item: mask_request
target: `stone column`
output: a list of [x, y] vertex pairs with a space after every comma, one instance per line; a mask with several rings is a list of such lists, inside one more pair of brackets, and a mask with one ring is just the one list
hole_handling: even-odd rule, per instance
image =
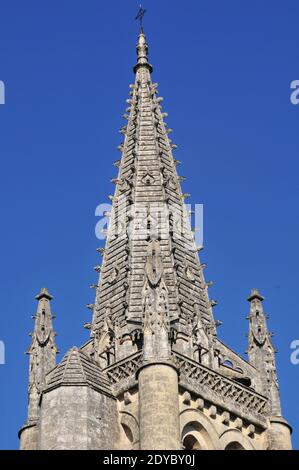
[[23, 426], [19, 433], [20, 445], [20, 450], [38, 450], [38, 427], [37, 423], [32, 423], [34, 424], [27, 424]]
[[140, 449], [145, 450], [181, 450], [179, 422], [178, 379], [177, 371], [172, 364], [164, 363], [154, 363], [144, 364], [139, 371], [138, 377], [139, 385], [139, 413], [140, 435]]
[[268, 431], [267, 430], [268, 446], [269, 450], [291, 450], [292, 448], [291, 436], [292, 428], [285, 419], [280, 416], [275, 417], [270, 417], [270, 427]]

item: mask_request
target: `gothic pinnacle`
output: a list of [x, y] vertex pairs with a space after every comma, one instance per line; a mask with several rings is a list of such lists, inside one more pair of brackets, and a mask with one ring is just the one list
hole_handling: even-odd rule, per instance
[[248, 347], [249, 362], [259, 371], [259, 378], [261, 389], [264, 394], [269, 396], [270, 401], [271, 413], [274, 415], [279, 416], [281, 412], [280, 405], [279, 388], [277, 378], [275, 360], [275, 349], [271, 340], [271, 333], [269, 332], [263, 305], [264, 298], [256, 288], [253, 288], [248, 299], [250, 303], [249, 324]]
[[46, 383], [46, 374], [56, 366], [56, 355], [58, 352], [55, 342], [56, 333], [54, 332], [52, 322], [53, 316], [51, 312], [51, 301], [53, 298], [47, 288], [42, 288], [36, 298], [38, 302], [37, 311], [34, 317], [35, 321], [33, 333], [30, 334], [32, 341], [27, 353], [30, 357], [29, 378], [29, 394], [28, 421], [36, 421], [39, 413], [39, 399]]
[[254, 288], [251, 291], [251, 293], [247, 300], [250, 302], [251, 301], [255, 299], [257, 299], [261, 301], [265, 300], [264, 299], [264, 297], [259, 293], [258, 289]]
[[148, 44], [147, 44], [145, 35], [142, 30], [139, 35], [137, 44], [136, 48], [137, 52], [137, 64], [135, 65], [133, 69], [135, 74], [136, 74], [139, 68], [142, 67], [146, 67], [150, 72], [151, 73], [153, 69], [152, 65], [148, 63]]
[[47, 288], [42, 288], [40, 292], [34, 297], [38, 300], [40, 300], [44, 298], [49, 299], [47, 300], [52, 300], [53, 298], [49, 292]]

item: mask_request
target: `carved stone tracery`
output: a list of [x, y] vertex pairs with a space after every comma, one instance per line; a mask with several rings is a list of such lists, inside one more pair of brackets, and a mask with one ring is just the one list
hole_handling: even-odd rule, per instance
[[164, 357], [168, 357], [168, 351], [169, 347], [168, 342], [169, 320], [169, 304], [167, 288], [163, 277], [164, 271], [161, 253], [160, 241], [153, 239], [148, 244], [147, 255], [147, 259], [145, 267], [145, 280], [143, 290], [143, 323], [144, 345], [144, 358]]

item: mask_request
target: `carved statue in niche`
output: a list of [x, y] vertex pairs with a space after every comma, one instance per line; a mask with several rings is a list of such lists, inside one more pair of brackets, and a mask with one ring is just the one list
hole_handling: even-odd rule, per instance
[[200, 306], [195, 302], [194, 307], [195, 314], [193, 328], [193, 351], [194, 359], [203, 364], [209, 366], [211, 361], [210, 355], [212, 344], [211, 340], [204, 326], [200, 309]]
[[94, 351], [100, 363], [101, 367], [105, 367], [113, 363], [115, 358], [115, 326], [112, 320], [112, 313], [109, 307], [106, 310], [103, 326], [95, 331], [93, 335], [94, 337]]
[[160, 244], [159, 240], [153, 239], [148, 243], [147, 258], [145, 269], [145, 281], [143, 291], [143, 321], [144, 343], [144, 360], [150, 360], [155, 358], [163, 359], [167, 359], [169, 355], [168, 333], [169, 327], [168, 296], [168, 291], [163, 276], [164, 272]]

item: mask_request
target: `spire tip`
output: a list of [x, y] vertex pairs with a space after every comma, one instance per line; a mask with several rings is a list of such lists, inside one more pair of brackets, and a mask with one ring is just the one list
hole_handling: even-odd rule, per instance
[[143, 18], [147, 10], [142, 7], [142, 4], [140, 4], [139, 10], [137, 15], [135, 19], [135, 20], [139, 20], [140, 24], [140, 34], [143, 34]]
[[36, 300], [40, 300], [44, 298], [49, 299], [47, 300], [52, 300], [53, 298], [53, 297], [49, 292], [47, 288], [42, 288], [39, 294], [35, 296]]
[[247, 300], [250, 302], [251, 301], [255, 299], [259, 299], [261, 301], [265, 300], [264, 299], [264, 297], [262, 296], [257, 288], [253, 288], [251, 291], [251, 293]]

